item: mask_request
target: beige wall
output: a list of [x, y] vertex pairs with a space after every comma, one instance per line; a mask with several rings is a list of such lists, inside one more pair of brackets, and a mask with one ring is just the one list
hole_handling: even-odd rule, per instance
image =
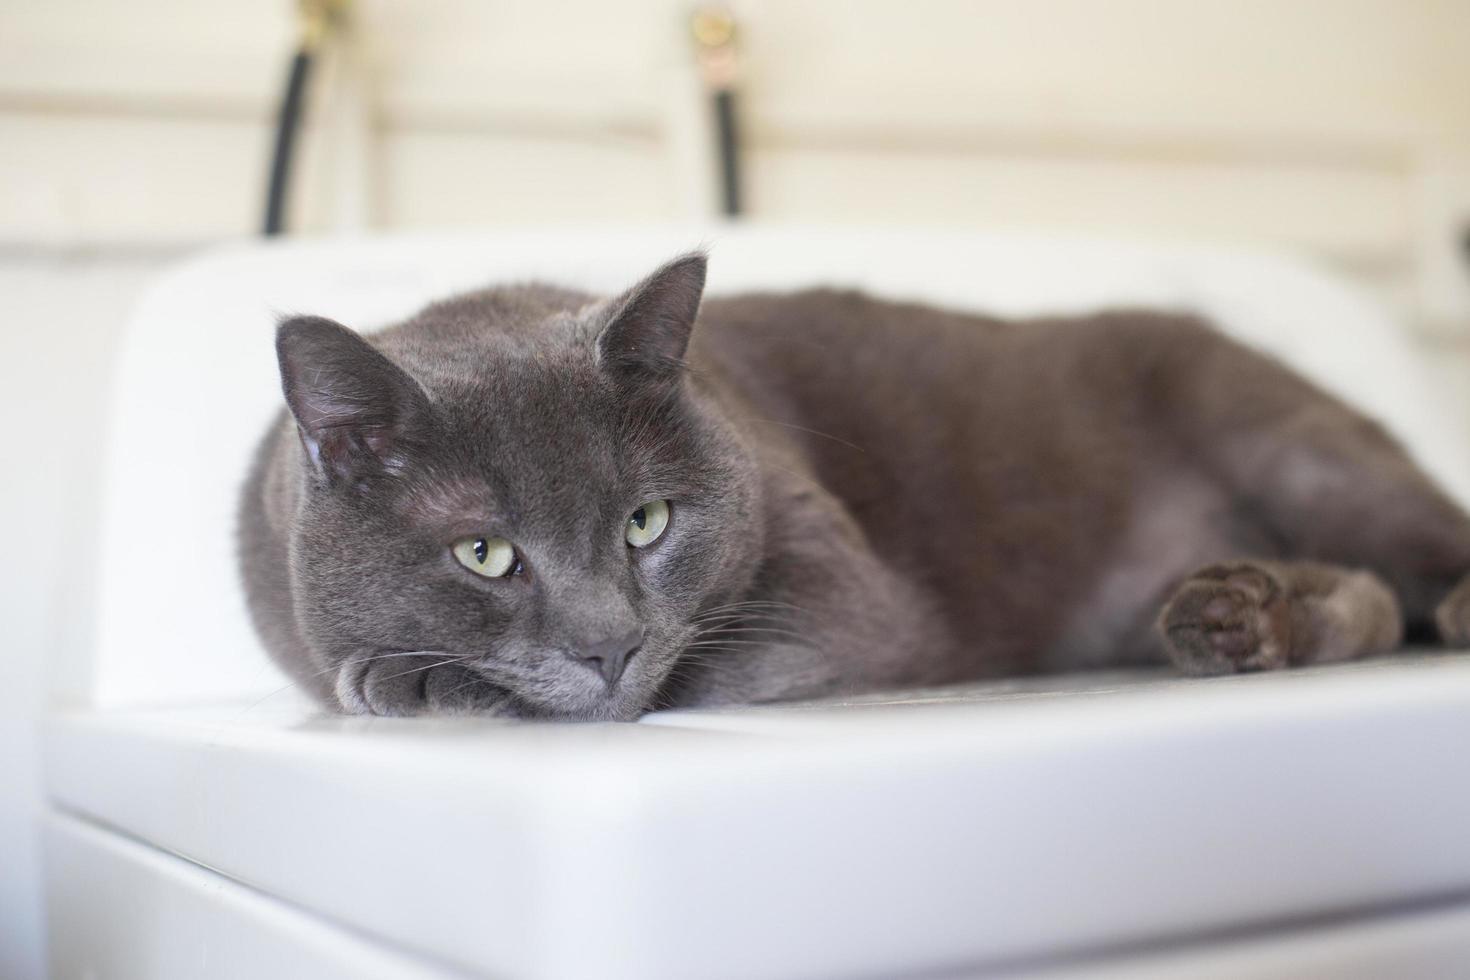
[[[789, 220], [931, 224], [1029, 224], [1269, 243], [1310, 250], [1383, 291], [1419, 320], [1452, 332], [1470, 320], [1470, 293], [1453, 252], [1454, 231], [1470, 217], [1470, 4], [1457, 0], [1065, 0], [798, 0], [736, 4], [742, 31], [748, 195], [753, 216]], [[297, 225], [394, 228], [681, 218], [709, 211], [713, 194], [683, 1], [490, 3], [479, 0], [358, 0], [353, 44], [323, 70], [318, 118], [334, 120], [309, 138]], [[273, 106], [294, 27], [290, 0], [6, 0], [0, 55], [0, 241], [192, 241], [251, 232], [256, 222]]]

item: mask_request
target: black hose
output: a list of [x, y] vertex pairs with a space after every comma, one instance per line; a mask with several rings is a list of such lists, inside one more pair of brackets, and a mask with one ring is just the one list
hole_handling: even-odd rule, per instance
[[294, 145], [301, 118], [306, 85], [312, 62], [310, 49], [302, 48], [295, 53], [290, 68], [285, 92], [278, 112], [275, 143], [270, 172], [263, 229], [263, 234], [267, 236], [279, 235], [282, 231], [288, 191]]
[[714, 102], [720, 163], [723, 213], [728, 217], [738, 217], [741, 212], [741, 194], [739, 160], [739, 149], [734, 94], [730, 88], [720, 88], [714, 92]]

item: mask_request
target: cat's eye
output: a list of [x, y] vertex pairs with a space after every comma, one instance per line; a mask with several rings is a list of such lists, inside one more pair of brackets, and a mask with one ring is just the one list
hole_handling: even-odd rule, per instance
[[638, 507], [628, 519], [625, 532], [625, 538], [628, 544], [636, 548], [646, 547], [658, 539], [667, 527], [670, 517], [670, 506], [667, 500], [648, 501]]
[[519, 573], [522, 566], [514, 546], [503, 538], [491, 537], [467, 537], [456, 542], [452, 547], [453, 555], [460, 564], [477, 574], [489, 578], [508, 577]]

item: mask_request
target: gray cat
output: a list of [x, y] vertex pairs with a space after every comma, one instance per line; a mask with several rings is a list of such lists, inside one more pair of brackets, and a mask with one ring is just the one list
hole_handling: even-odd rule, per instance
[[769, 701], [1126, 663], [1172, 662], [1191, 675], [1257, 670], [1385, 653], [1409, 633], [1460, 645], [1470, 641], [1470, 522], [1380, 428], [1287, 370], [1185, 316], [1135, 312], [1012, 323], [827, 290], [702, 301], [706, 259], [690, 254], [611, 300], [544, 286], [505, 287], [450, 299], [368, 339], [320, 317], [282, 322], [276, 341], [288, 415], [269, 430], [244, 490], [240, 535], [244, 579], [255, 623], [276, 661], [327, 707], [360, 714], [473, 711], [525, 717], [632, 719], [653, 708]]

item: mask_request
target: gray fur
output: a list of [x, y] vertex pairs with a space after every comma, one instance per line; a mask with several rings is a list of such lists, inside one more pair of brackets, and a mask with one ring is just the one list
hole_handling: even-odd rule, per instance
[[[244, 492], [240, 532], [243, 572], [253, 617], [273, 657], [325, 706], [353, 712], [483, 711], [518, 716], [630, 719], [653, 707], [764, 701], [1168, 658], [1191, 672], [1235, 671], [1378, 652], [1408, 629], [1468, 636], [1470, 523], [1377, 427], [1283, 368], [1183, 316], [1135, 312], [1013, 323], [826, 290], [701, 301], [705, 258], [680, 258], [611, 300], [539, 285], [491, 289], [433, 305], [405, 323], [366, 338], [318, 317], [285, 320], [277, 338], [288, 411], [265, 436]], [[516, 543], [525, 574], [489, 581], [464, 570], [449, 554], [454, 539], [486, 532]], [[623, 541], [627, 515], [650, 498], [674, 502], [669, 530], [645, 550]], [[640, 631], [644, 640], [611, 685], [578, 654]]]

